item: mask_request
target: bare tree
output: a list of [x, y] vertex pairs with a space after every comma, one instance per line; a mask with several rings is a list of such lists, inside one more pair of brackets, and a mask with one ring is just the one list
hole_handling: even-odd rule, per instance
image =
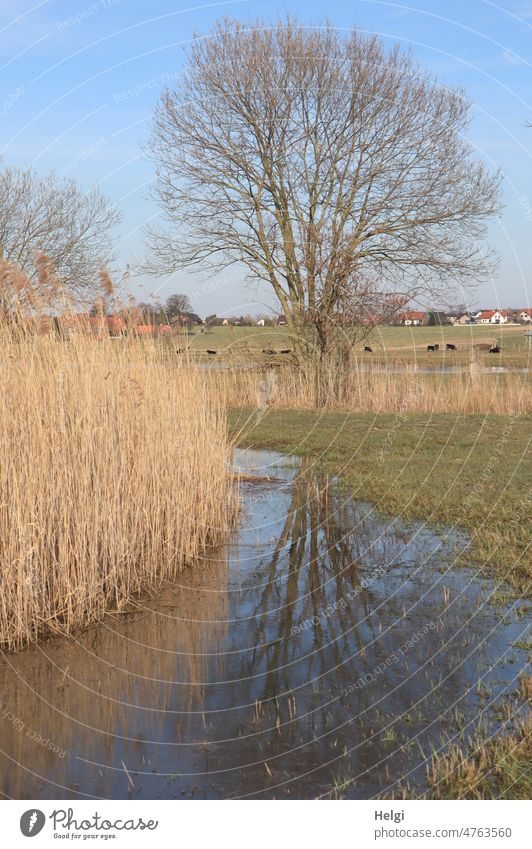
[[34, 258], [42, 253], [48, 257], [64, 287], [73, 295], [90, 296], [101, 284], [98, 272], [112, 260], [114, 242], [113, 231], [121, 216], [96, 187], [85, 193], [72, 178], [62, 178], [52, 173], [43, 179], [30, 169], [7, 167], [0, 170], [0, 255], [5, 261], [18, 264], [37, 288], [39, 284], [38, 266]]
[[[463, 92], [439, 85], [397, 46], [388, 51], [377, 37], [368, 37], [355, 30], [342, 36], [330, 25], [312, 28], [287, 19], [272, 25], [226, 21], [218, 23], [209, 38], [197, 38], [190, 48], [185, 76], [175, 88], [165, 91], [158, 107], [149, 149], [157, 170], [156, 196], [163, 210], [163, 229], [149, 232], [153, 269], [168, 271], [184, 268], [218, 271], [238, 262], [246, 268], [249, 278], [271, 283], [291, 329], [301, 335], [309, 327], [322, 358], [339, 350], [333, 343], [348, 315], [362, 332], [411, 300], [449, 292], [450, 284], [472, 284], [494, 271], [496, 256], [481, 244], [489, 218], [499, 211], [500, 173], [489, 174], [465, 138], [471, 106]], [[343, 334], [352, 343], [355, 333]]]
[[189, 297], [184, 294], [172, 294], [167, 300], [165, 304], [165, 311], [167, 319], [170, 323], [175, 321], [179, 321], [184, 314], [193, 312]]

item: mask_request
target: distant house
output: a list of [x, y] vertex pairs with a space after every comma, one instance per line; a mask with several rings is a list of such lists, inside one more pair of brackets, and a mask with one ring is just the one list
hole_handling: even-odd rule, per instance
[[170, 324], [160, 325], [133, 324], [131, 328], [132, 335], [145, 338], [147, 337], [156, 338], [163, 336], [170, 335], [172, 332], [172, 328]]
[[264, 319], [260, 319], [256, 322], [256, 326], [264, 327], [265, 325], [265, 321]]
[[418, 326], [422, 325], [426, 317], [426, 313], [422, 311], [410, 310], [411, 311], [406, 311], [400, 314], [399, 318], [402, 325], [407, 326]]
[[525, 308], [518, 313], [517, 318], [519, 321], [527, 323], [532, 321], [532, 308]]
[[107, 335], [113, 337], [118, 337], [124, 335], [126, 331], [126, 324], [122, 317], [110, 315], [98, 315], [96, 316], [91, 316], [89, 320], [92, 333], [99, 338]]
[[464, 326], [472, 323], [471, 316], [468, 314], [464, 314], [462, 315], [453, 317], [452, 322], [453, 325]]
[[501, 311], [497, 310], [481, 310], [476, 315], [476, 321], [480, 324], [505, 324], [508, 320], [508, 313], [504, 310]]
[[283, 315], [279, 315], [277, 319], [276, 324], [278, 326], [287, 326], [287, 320], [285, 316]]
[[154, 337], [156, 329], [154, 325], [136, 324], [132, 326], [132, 334], [141, 337]]

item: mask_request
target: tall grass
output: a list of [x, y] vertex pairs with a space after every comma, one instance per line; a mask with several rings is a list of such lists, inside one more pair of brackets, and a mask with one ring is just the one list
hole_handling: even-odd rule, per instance
[[[406, 367], [399, 372], [381, 367], [359, 366], [355, 363], [347, 374], [339, 374], [333, 365], [328, 373], [317, 375], [312, 366], [299, 366], [295, 364], [254, 366], [233, 364], [230, 368], [209, 369], [206, 379], [230, 405], [289, 408], [313, 408], [318, 393], [324, 400], [324, 406], [329, 409], [382, 413], [396, 412], [407, 413], [495, 413], [520, 415], [532, 412], [532, 381], [527, 373], [487, 373], [477, 370], [454, 373], [426, 373], [414, 367]], [[323, 382], [317, 394], [317, 385], [319, 380]]]
[[238, 508], [227, 467], [228, 446], [224, 413], [200, 373], [163, 362], [155, 346], [134, 340], [97, 340], [77, 333], [68, 343], [53, 335], [41, 336], [17, 332], [5, 325], [0, 327], [0, 378], [2, 389], [0, 408], [0, 644], [14, 650], [50, 631], [68, 632], [97, 620], [109, 609], [121, 609], [134, 595], [171, 577], [210, 547], [222, 542]]

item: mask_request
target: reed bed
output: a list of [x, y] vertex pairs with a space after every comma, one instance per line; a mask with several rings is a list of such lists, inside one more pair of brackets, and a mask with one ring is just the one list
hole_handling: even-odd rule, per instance
[[[487, 373], [477, 370], [454, 373], [427, 373], [413, 367], [397, 371], [365, 366], [361, 368], [355, 363], [346, 375], [339, 376], [333, 367], [329, 374], [321, 375], [322, 386], [319, 392], [325, 409], [383, 413], [467, 413], [524, 415], [532, 412], [532, 382], [528, 373]], [[277, 365], [247, 365], [243, 363], [225, 367], [207, 369], [206, 381], [228, 405], [311, 409], [316, 406], [318, 379], [314, 368], [295, 364]]]
[[211, 547], [223, 542], [237, 512], [237, 498], [228, 467], [228, 443], [224, 411], [200, 372], [165, 362], [155, 345], [134, 340], [98, 340], [79, 334], [67, 342], [52, 335], [17, 334], [4, 327], [0, 329], [0, 377], [2, 388], [0, 414], [0, 645], [15, 650], [49, 632], [69, 633], [96, 621], [109, 609], [121, 610], [132, 597], [169, 579]]

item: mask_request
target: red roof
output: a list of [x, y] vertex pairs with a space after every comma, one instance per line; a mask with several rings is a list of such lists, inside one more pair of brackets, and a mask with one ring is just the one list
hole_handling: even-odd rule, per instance
[[532, 308], [525, 308], [520, 311], [520, 314], [524, 313], [525, 314], [532, 318]]
[[133, 331], [139, 335], [153, 335], [155, 331], [155, 327], [152, 325], [145, 325], [135, 324], [133, 327]]
[[401, 313], [400, 317], [402, 321], [409, 320], [415, 320], [422, 321], [425, 317], [425, 312], [421, 311], [412, 310]]
[[497, 313], [503, 317], [507, 317], [508, 313], [504, 310], [484, 310], [479, 313], [478, 318], [483, 319], [490, 319]]

